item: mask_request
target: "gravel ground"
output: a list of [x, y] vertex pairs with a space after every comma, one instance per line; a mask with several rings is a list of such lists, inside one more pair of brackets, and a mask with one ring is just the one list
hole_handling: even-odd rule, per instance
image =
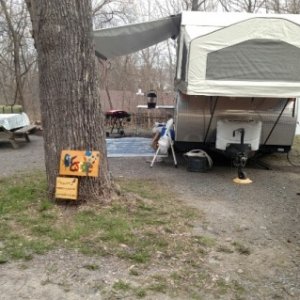
[[[205, 263], [217, 280], [223, 278], [225, 282], [234, 280], [240, 283], [247, 291], [242, 299], [300, 299], [300, 168], [290, 166], [286, 160], [271, 160], [272, 170], [266, 170], [249, 165], [247, 172], [253, 183], [249, 185], [236, 185], [231, 181], [236, 175], [235, 169], [224, 163], [219, 163], [207, 173], [188, 172], [183, 159], [179, 157], [179, 165], [177, 169], [173, 167], [171, 158], [156, 164], [151, 169], [145, 158], [110, 158], [109, 163], [111, 172], [114, 178], [133, 178], [156, 179], [179, 194], [179, 199], [203, 212], [205, 221], [195, 225], [195, 233], [212, 237], [225, 247], [237, 242], [250, 251], [250, 255], [241, 255], [237, 253], [226, 253], [226, 251], [211, 251]], [[13, 263], [0, 266], [0, 290], [5, 291], [6, 299], [102, 299], [95, 291], [87, 290], [88, 282], [93, 281], [96, 274], [90, 275], [77, 271], [84, 258], [78, 254], [70, 255], [58, 252], [44, 257], [39, 257], [30, 262], [26, 262], [26, 272], [21, 271], [24, 263]], [[1, 175], [6, 176], [30, 170], [43, 168], [43, 149], [41, 137], [32, 136], [32, 142], [14, 150], [7, 144], [1, 144], [0, 149]], [[42, 285], [41, 281], [50, 268], [49, 258], [52, 265], [59, 264], [60, 259], [64, 260], [67, 256], [71, 265], [60, 272], [73, 273], [81, 280], [68, 280], [73, 292], [65, 291], [57, 283]], [[98, 275], [106, 277], [113, 263], [109, 264], [103, 260], [103, 267]], [[110, 280], [114, 275], [117, 279], [128, 266], [124, 265], [111, 272]], [[217, 299], [212, 295], [206, 294], [203, 299]], [[220, 295], [221, 299], [231, 299]]]
[[18, 145], [21, 146], [17, 149], [13, 149], [10, 143], [0, 142], [0, 159], [1, 167], [0, 176], [9, 176], [18, 173], [27, 172], [30, 170], [40, 169], [44, 168], [44, 153], [43, 140], [41, 136], [34, 135], [30, 135], [30, 143], [18, 139]]

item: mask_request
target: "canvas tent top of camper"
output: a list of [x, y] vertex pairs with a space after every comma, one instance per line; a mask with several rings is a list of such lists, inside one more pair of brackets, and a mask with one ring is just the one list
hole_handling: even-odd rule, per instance
[[177, 61], [177, 67], [175, 87], [183, 93], [190, 95], [196, 95], [240, 97], [300, 97], [300, 38], [300, 15], [295, 15], [228, 13], [184, 12], [181, 14], [154, 21], [101, 30], [94, 32], [96, 54], [103, 58], [109, 58], [130, 53], [145, 48], [169, 38], [178, 38]]
[[199, 20], [195, 20], [196, 14], [187, 13], [182, 16], [176, 79], [178, 89], [189, 95], [213, 95], [248, 97], [295, 97], [300, 95], [300, 40], [296, 38], [300, 33], [300, 16], [290, 15], [219, 14], [201, 14]]

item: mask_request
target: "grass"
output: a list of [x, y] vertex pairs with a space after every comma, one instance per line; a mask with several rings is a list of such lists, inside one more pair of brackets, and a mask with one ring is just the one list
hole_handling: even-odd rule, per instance
[[234, 253], [233, 249], [232, 249], [226, 245], [219, 245], [216, 250], [219, 252], [225, 253], [229, 254]]
[[58, 206], [47, 200], [45, 179], [42, 174], [38, 173], [22, 177], [16, 177], [0, 180], [0, 240], [2, 247], [2, 252], [9, 257], [23, 257], [37, 253], [43, 253], [58, 246], [63, 246], [70, 249], [75, 248], [87, 254], [94, 254], [100, 251], [101, 254], [112, 254], [141, 263], [146, 263], [158, 251], [173, 251], [177, 248], [186, 248], [185, 243], [175, 243], [176, 237], [190, 230], [189, 222], [199, 216], [194, 210], [174, 201], [174, 196], [164, 189], [157, 189], [155, 182], [133, 181], [123, 181], [119, 183], [123, 192], [129, 195], [115, 201], [106, 207], [94, 205], [90, 207], [86, 205], [78, 208], [71, 207], [67, 209], [63, 206]]
[[[13, 260], [30, 260], [36, 255], [42, 255], [53, 249], [62, 248], [70, 251], [75, 250], [90, 256], [110, 256], [120, 260], [124, 260], [135, 267], [128, 270], [127, 280], [119, 280], [112, 285], [110, 293], [126, 295], [133, 295], [138, 298], [158, 294], [167, 294], [173, 297], [197, 299], [198, 291], [206, 286], [211, 279], [209, 274], [203, 267], [203, 258], [209, 250], [218, 246], [213, 238], [206, 236], [195, 236], [191, 233], [194, 220], [200, 221], [202, 217], [195, 209], [186, 206], [177, 200], [175, 195], [155, 181], [129, 180], [122, 180], [118, 182], [120, 186], [120, 196], [105, 207], [99, 204], [76, 206], [55, 205], [47, 200], [45, 179], [43, 174], [36, 173], [26, 176], [9, 178], [0, 180], [0, 265]], [[95, 264], [87, 264], [82, 267], [92, 272], [99, 272], [99, 266]], [[149, 268], [158, 273], [146, 275]], [[167, 272], [160, 272], [159, 270], [172, 270]], [[130, 280], [134, 280], [134, 284], [130, 284]]]
[[83, 267], [88, 270], [93, 271], [99, 270], [99, 266], [94, 264], [86, 264], [88, 265], [84, 265]]
[[217, 294], [221, 299], [223, 295], [231, 295], [231, 299], [243, 299], [241, 298], [245, 292], [244, 288], [235, 280], [228, 282], [227, 282], [223, 279], [218, 279], [216, 282], [216, 290]]
[[200, 244], [200, 245], [208, 247], [212, 247], [215, 246], [216, 242], [214, 238], [207, 236], [195, 236], [194, 239], [195, 242]]
[[293, 161], [296, 165], [300, 165], [300, 135], [298, 135], [294, 137], [294, 139], [291, 151], [289, 157], [290, 155], [290, 159], [292, 159], [292, 163]]
[[268, 163], [274, 163], [284, 165], [288, 164], [289, 165], [296, 166], [300, 166], [300, 135], [298, 135], [294, 137], [294, 139], [293, 144], [290, 152], [288, 155], [288, 162], [287, 159], [287, 155], [282, 153], [275, 153], [265, 156], [264, 159]]
[[147, 294], [145, 289], [141, 288], [140, 288], [135, 291], [135, 295], [139, 298], [144, 298]]
[[295, 136], [292, 148], [294, 153], [296, 154], [294, 155], [300, 156], [300, 135], [296, 135], [298, 136]]
[[250, 255], [251, 253], [251, 252], [250, 248], [246, 246], [239, 242], [236, 241], [232, 243], [232, 244], [237, 252], [244, 255]]
[[131, 288], [130, 284], [121, 280], [119, 280], [113, 284], [113, 288], [117, 290], [127, 291], [131, 289]]

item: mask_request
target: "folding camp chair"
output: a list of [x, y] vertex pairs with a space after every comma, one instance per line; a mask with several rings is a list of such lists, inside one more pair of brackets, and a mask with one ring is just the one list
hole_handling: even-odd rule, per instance
[[174, 162], [174, 166], [177, 167], [177, 162], [173, 144], [174, 144], [171, 133], [171, 129], [173, 128], [173, 123], [174, 123], [173, 119], [169, 119], [166, 124], [165, 126], [166, 128], [164, 135], [161, 137], [160, 138], [158, 142], [158, 147], [150, 165], [150, 167], [153, 167], [154, 163], [156, 160], [159, 154], [163, 154], [167, 155], [170, 147], [172, 152]]

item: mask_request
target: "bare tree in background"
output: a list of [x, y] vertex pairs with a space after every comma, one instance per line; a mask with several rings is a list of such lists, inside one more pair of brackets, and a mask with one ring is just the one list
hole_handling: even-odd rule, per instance
[[[92, 0], [92, 9], [94, 25], [95, 29], [99, 29], [128, 23], [130, 18], [130, 8], [133, 4], [133, 0], [126, 0], [122, 1], [114, 0]], [[106, 97], [110, 110], [115, 108], [112, 101], [111, 90], [114, 89], [122, 90], [126, 89], [126, 84], [128, 81], [128, 74], [125, 74], [124, 71], [123, 61], [127, 62], [126, 61], [126, 57], [123, 59], [119, 59], [119, 58], [106, 61], [98, 59], [98, 63], [101, 80], [101, 87], [105, 92], [107, 97]]]
[[285, 1], [288, 2], [287, 7], [287, 12], [295, 14], [300, 14], [300, 1], [298, 0], [294, 0], [290, 1]]
[[182, 0], [183, 6], [183, 10], [202, 11], [212, 11], [216, 10], [217, 5], [217, 1], [215, 0]]
[[271, 10], [277, 13], [284, 13], [299, 14], [300, 12], [300, 0], [271, 0], [273, 1], [268, 1], [268, 4]]
[[68, 1], [52, 0], [26, 0], [31, 17], [33, 28], [33, 34], [38, 56], [40, 95], [42, 118], [42, 122], [44, 129], [45, 155], [46, 170], [48, 182], [49, 198], [54, 199], [55, 181], [57, 177], [61, 151], [65, 149], [84, 150], [100, 150], [101, 156], [99, 178], [86, 177], [81, 178], [79, 189], [79, 200], [92, 201], [99, 201], [100, 197], [109, 196], [111, 189], [111, 183], [108, 171], [105, 137], [103, 126], [103, 115], [101, 110], [97, 71], [95, 61], [95, 55], [92, 37], [92, 9], [90, 1], [82, 1], [72, 0]]
[[207, 1], [205, 0], [192, 0], [192, 5], [191, 10], [194, 11], [200, 11], [202, 6], [204, 6]]
[[[101, 68], [101, 73], [107, 77], [107, 80], [101, 83], [104, 90], [109, 91], [112, 89], [122, 91], [123, 99], [122, 108], [127, 106], [131, 99], [126, 97], [128, 91], [135, 94], [140, 87], [144, 92], [152, 88], [159, 90], [172, 87], [173, 85], [173, 76], [169, 76], [170, 73], [167, 64], [169, 55], [167, 49], [166, 44], [160, 44], [127, 56], [114, 58], [107, 64], [101, 62], [101, 66], [110, 65], [108, 70]], [[126, 10], [123, 10], [124, 14], [126, 20], [122, 20], [118, 25], [123, 25], [128, 23], [126, 22], [134, 23], [158, 19], [167, 15], [161, 15], [158, 6], [152, 1], [147, 1], [143, 2], [139, 1], [135, 1], [136, 4], [133, 8], [134, 1], [128, 1], [127, 3]], [[111, 106], [109, 93], [106, 92], [109, 104]], [[174, 71], [173, 60], [171, 66], [174, 75]], [[116, 108], [120, 109], [120, 107], [113, 107]], [[173, 51], [175, 54], [175, 49]]]
[[218, 0], [219, 4], [222, 6], [224, 10], [228, 12], [239, 11], [243, 11], [251, 13], [265, 12], [270, 13], [283, 13], [300, 14], [300, 0], [240, 0], [242, 1], [236, 0]]
[[129, 18], [129, 13], [131, 5], [133, 5], [133, 0], [125, 0], [121, 1], [115, 0], [92, 0], [92, 12], [94, 24], [95, 29], [98, 29], [109, 26], [115, 26], [121, 23], [127, 23]]
[[99, 57], [98, 61], [99, 65], [99, 70], [101, 81], [101, 85], [103, 89], [104, 87], [105, 93], [106, 91], [107, 98], [109, 105], [110, 110], [114, 109], [113, 104], [111, 98], [109, 86], [109, 80], [108, 76], [111, 65], [110, 61], [101, 60]]
[[[35, 63], [35, 57], [29, 49], [27, 40], [29, 32], [29, 27], [27, 22], [28, 18], [28, 14], [25, 3], [15, 3], [3, 0], [0, 0], [1, 12], [5, 21], [3, 26], [5, 33], [2, 34], [2, 42], [5, 45], [2, 45], [1, 64], [9, 73], [2, 77], [1, 83], [2, 89], [6, 98], [6, 104], [13, 105], [17, 103], [23, 105], [23, 110], [27, 110], [24, 94], [24, 89], [25, 77], [34, 63]], [[8, 91], [5, 85], [11, 90], [15, 90], [12, 98], [10, 95], [10, 91]], [[11, 77], [14, 85], [9, 84], [6, 79]], [[5, 42], [5, 35], [7, 39]]]
[[225, 11], [228, 12], [232, 12], [243, 11], [251, 13], [255, 12], [265, 6], [265, 0], [240, 0], [242, 1], [234, 0], [219, 0], [219, 2], [222, 6]]

